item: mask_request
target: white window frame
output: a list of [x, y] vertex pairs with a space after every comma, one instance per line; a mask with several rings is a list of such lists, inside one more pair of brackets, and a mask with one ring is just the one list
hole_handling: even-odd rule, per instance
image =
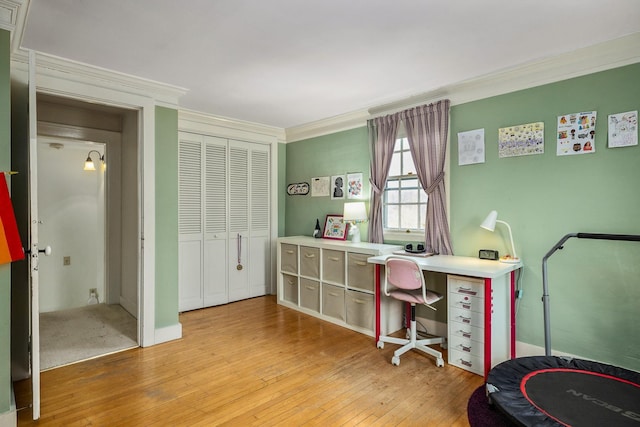
[[[408, 175], [393, 176], [389, 176], [383, 192], [382, 203], [383, 225], [383, 235], [385, 241], [424, 241], [425, 237], [425, 231], [424, 227], [419, 229], [409, 229], [405, 230], [399, 229], [391, 229], [386, 227], [387, 223], [387, 185], [390, 180], [417, 179], [419, 190], [423, 190], [416, 174], [408, 174]], [[398, 140], [406, 139], [406, 134], [403, 129], [399, 129], [397, 138], [396, 139], [396, 145]], [[394, 156], [399, 155], [401, 156], [402, 151], [396, 153], [394, 147]], [[423, 203], [420, 202], [410, 204], [428, 204], [428, 199]], [[400, 201], [399, 205], [403, 205]]]

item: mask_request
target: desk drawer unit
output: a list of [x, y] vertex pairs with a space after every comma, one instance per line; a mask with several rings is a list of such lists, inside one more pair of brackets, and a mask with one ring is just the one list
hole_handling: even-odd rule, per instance
[[375, 284], [375, 266], [367, 262], [369, 255], [353, 253], [349, 253], [347, 262], [348, 274], [348, 287], [373, 292]]
[[322, 249], [322, 275], [323, 281], [331, 282], [337, 284], [345, 284], [345, 255], [344, 251], [341, 251]]
[[320, 279], [320, 249], [312, 247], [300, 246], [300, 274], [306, 277]]
[[484, 288], [484, 280], [450, 275], [447, 281], [448, 315], [448, 331], [449, 349], [448, 356], [450, 364], [475, 373], [483, 376], [484, 362], [484, 305], [485, 301]]

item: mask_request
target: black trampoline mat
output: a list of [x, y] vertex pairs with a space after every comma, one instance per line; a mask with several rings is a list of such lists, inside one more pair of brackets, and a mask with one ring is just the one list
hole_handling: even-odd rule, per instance
[[522, 393], [526, 399], [540, 411], [562, 424], [573, 426], [631, 426], [640, 427], [640, 386], [629, 381], [605, 374], [582, 370], [558, 368], [535, 370], [523, 378], [520, 387]]

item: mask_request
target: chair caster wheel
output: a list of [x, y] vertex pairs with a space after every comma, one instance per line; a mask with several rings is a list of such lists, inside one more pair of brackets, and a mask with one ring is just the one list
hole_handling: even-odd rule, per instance
[[384, 342], [382, 341], [378, 341], [376, 346], [377, 346], [378, 349], [383, 349], [384, 347]]
[[392, 365], [399, 366], [400, 362], [400, 358], [396, 356], [394, 356], [391, 361]]
[[437, 367], [444, 367], [444, 360], [442, 358], [438, 358], [437, 357], [436, 362]]

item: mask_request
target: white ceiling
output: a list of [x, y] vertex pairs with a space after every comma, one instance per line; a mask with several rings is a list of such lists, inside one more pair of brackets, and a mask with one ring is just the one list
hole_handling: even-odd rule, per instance
[[181, 108], [283, 128], [290, 128], [418, 95], [469, 79], [621, 37], [640, 31], [640, 0], [325, 0], [319, 1], [287, 0], [31, 0], [22, 42], [22, 47], [131, 75], [186, 88], [188, 92], [179, 101]]

